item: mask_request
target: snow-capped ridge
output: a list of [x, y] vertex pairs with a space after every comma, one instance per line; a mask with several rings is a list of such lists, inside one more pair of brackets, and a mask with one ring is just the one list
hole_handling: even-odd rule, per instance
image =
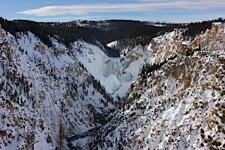
[[113, 41], [107, 44], [107, 46], [111, 48], [118, 46], [117, 45], [117, 41]]

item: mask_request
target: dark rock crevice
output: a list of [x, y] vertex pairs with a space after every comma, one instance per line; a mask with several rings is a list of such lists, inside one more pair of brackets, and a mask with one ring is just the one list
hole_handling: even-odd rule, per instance
[[74, 150], [78, 148], [72, 144], [72, 141], [79, 140], [77, 139], [88, 137], [93, 137], [99, 134], [99, 133], [103, 133], [100, 131], [101, 127], [102, 127], [109, 122], [110, 122], [111, 119], [114, 113], [115, 116], [114, 112], [118, 112], [114, 110], [113, 110], [108, 113], [102, 114], [95, 114], [94, 116], [95, 124], [99, 124], [97, 125], [96, 126], [96, 127], [84, 132], [80, 134], [77, 134], [73, 136], [66, 139], [68, 144], [66, 145], [72, 150]]

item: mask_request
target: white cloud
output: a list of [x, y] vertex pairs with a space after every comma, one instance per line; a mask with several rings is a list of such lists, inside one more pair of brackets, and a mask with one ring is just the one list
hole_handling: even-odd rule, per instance
[[97, 20], [95, 19], [99, 20], [97, 19], [101, 20], [100, 19], [105, 17], [103, 16], [99, 16], [95, 15], [97, 16], [75, 16], [77, 17], [71, 16], [67, 16], [51, 17], [42, 18], [38, 21], [49, 22], [65, 22], [73, 20]]
[[186, 9], [205, 10], [217, 8], [225, 8], [225, 1], [223, 0], [172, 0], [174, 1], [168, 0], [158, 0], [160, 1], [152, 0], [137, 0], [140, 2], [138, 3], [110, 4], [105, 3], [105, 4], [82, 5], [62, 6], [48, 6], [36, 9], [22, 11], [17, 13], [22, 14], [40, 16], [49, 16], [66, 15], [66, 14], [79, 16], [83, 16], [92, 13], [121, 12], [139, 12], [162, 8], [170, 8], [177, 9], [175, 8]]

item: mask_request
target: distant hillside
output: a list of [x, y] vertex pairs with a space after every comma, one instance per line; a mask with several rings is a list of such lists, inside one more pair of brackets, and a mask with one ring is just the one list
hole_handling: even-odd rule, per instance
[[[18, 20], [10, 21], [0, 17], [0, 23], [5, 30], [9, 32], [15, 36], [17, 32], [25, 32], [30, 31], [39, 38], [47, 45], [50, 47], [53, 47], [50, 37], [54, 37], [60, 42], [64, 44], [68, 47], [70, 47], [72, 43], [78, 40], [83, 40], [89, 43], [99, 46], [99, 41], [102, 47], [106, 49], [108, 56], [119, 56], [119, 51], [117, 51], [107, 47], [106, 44], [113, 41], [117, 40], [121, 41], [121, 45], [130, 45], [134, 46], [139, 44], [144, 45], [148, 44], [151, 39], [166, 32], [172, 31], [176, 28], [185, 28], [189, 29], [184, 34], [189, 37], [192, 36], [192, 37], [198, 34], [208, 28], [210, 28], [210, 26], [213, 21], [206, 21], [197, 23], [183, 24], [171, 24], [166, 23], [158, 24], [147, 22], [136, 21], [128, 20], [116, 20], [94, 21], [82, 21], [62, 22], [64, 23], [56, 22], [37, 22], [26, 20]], [[126, 40], [133, 41], [132, 43]]]
[[3, 28], [14, 35], [18, 32], [23, 32], [30, 31], [41, 39], [46, 45], [53, 46], [48, 36], [55, 37], [67, 46], [69, 46], [71, 42], [82, 39], [88, 42], [94, 43], [96, 40], [102, 43], [102, 44], [106, 44], [112, 41], [117, 40], [126, 39], [145, 36], [152, 37], [156, 37], [159, 32], [166, 31], [170, 30], [174, 28], [173, 26], [168, 26], [160, 27], [149, 24], [145, 22], [136, 21], [122, 20], [116, 20], [100, 21], [96, 22], [92, 21], [84, 21], [80, 22], [76, 21], [63, 23], [49, 23], [37, 22], [25, 20], [19, 20], [9, 21], [0, 17], [0, 23]]

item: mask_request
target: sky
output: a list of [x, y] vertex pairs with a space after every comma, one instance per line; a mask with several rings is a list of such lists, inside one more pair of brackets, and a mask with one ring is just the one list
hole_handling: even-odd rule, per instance
[[97, 20], [120, 19], [133, 20], [161, 22], [176, 23], [184, 23], [200, 21], [216, 19], [220, 17], [225, 19], [225, 0], [0, 0], [0, 16], [9, 20], [22, 19], [31, 20], [41, 22], [64, 22], [78, 20]]

